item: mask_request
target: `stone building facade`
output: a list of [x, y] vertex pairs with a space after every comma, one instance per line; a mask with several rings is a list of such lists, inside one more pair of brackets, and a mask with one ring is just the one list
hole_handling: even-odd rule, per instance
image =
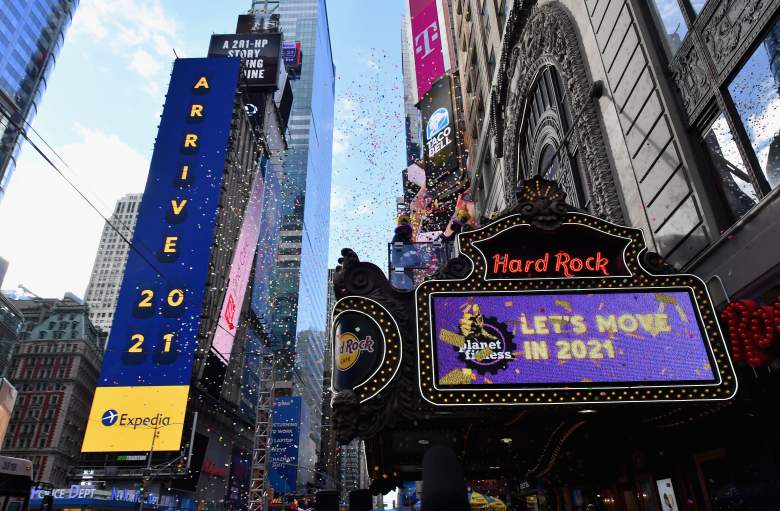
[[90, 322], [86, 306], [68, 297], [64, 299], [27, 299], [14, 301], [15, 307], [24, 315], [26, 328], [15, 348], [8, 377], [19, 393], [2, 449], [3, 455], [28, 459], [33, 462], [35, 481], [65, 488], [69, 471], [77, 462], [102, 358], [100, 333]]
[[[517, 205], [516, 191], [525, 179], [538, 175], [559, 182], [571, 205], [610, 221], [643, 229], [648, 248], [682, 271], [697, 274], [705, 281], [719, 310], [738, 299], [771, 308], [780, 293], [780, 220], [780, 33], [780, 0], [452, 0], [459, 71], [463, 85], [470, 172], [478, 216], [488, 219]], [[778, 436], [767, 429], [770, 405], [780, 386], [772, 370], [740, 365], [740, 391], [736, 400], [724, 406], [729, 412], [701, 428], [722, 427], [732, 432], [722, 441], [709, 434], [668, 436], [668, 445], [677, 445], [673, 464], [638, 446], [635, 453], [626, 453], [626, 467], [643, 466], [646, 472], [622, 473], [609, 498], [615, 509], [651, 509], [624, 495], [643, 494], [641, 479], [672, 475], [681, 509], [771, 509], [776, 501], [780, 457], [770, 445]], [[560, 509], [577, 509], [570, 499]]]
[[[767, 249], [778, 233], [776, 189], [780, 181], [780, 116], [780, 25], [777, 21], [780, 2], [765, 0], [586, 0], [453, 0], [458, 64], [463, 86], [472, 185], [479, 214], [489, 217], [513, 205], [519, 181], [539, 173], [562, 183], [570, 203], [603, 218], [643, 228], [650, 246], [675, 266], [693, 271], [706, 280], [718, 301], [766, 291], [778, 280], [777, 256]], [[752, 265], [734, 264], [750, 258]]]

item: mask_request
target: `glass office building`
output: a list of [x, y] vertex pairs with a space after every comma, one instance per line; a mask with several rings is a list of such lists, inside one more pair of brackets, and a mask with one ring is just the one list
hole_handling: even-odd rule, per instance
[[79, 0], [0, 0], [0, 200], [4, 194], [16, 164], [22, 138], [15, 126], [26, 128], [34, 116], [47, 83], [47, 79], [56, 62], [56, 58], [64, 40], [64, 32], [70, 24]]
[[272, 323], [271, 346], [292, 364], [283, 378], [291, 381], [294, 394], [303, 396], [299, 459], [299, 488], [312, 481], [319, 436], [324, 345], [326, 337], [327, 267], [332, 159], [332, 138], [334, 114], [335, 73], [332, 57], [327, 12], [325, 0], [282, 0], [279, 7], [280, 27], [286, 41], [301, 41], [302, 59], [301, 76], [292, 82], [294, 100], [288, 130], [289, 150], [284, 162], [284, 179], [282, 189], [282, 224], [276, 270], [272, 291], [275, 306]]

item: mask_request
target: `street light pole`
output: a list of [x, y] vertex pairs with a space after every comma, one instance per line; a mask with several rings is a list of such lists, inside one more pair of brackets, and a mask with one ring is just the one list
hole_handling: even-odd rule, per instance
[[148, 456], [146, 469], [141, 480], [141, 487], [138, 505], [138, 511], [143, 511], [144, 507], [144, 502], [146, 498], [146, 484], [151, 482], [151, 467], [154, 444], [159, 432], [159, 426], [154, 426], [154, 430], [151, 443], [150, 450]]

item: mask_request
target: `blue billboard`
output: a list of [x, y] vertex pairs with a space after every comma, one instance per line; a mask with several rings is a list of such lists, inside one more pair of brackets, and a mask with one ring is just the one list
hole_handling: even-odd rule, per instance
[[200, 322], [202, 304], [209, 273], [209, 264], [239, 75], [239, 58], [220, 59], [177, 59], [174, 65], [136, 226], [107, 346], [82, 448], [82, 452], [149, 451], [153, 442], [155, 451], [179, 450]]
[[301, 396], [274, 398], [273, 405], [270, 451], [269, 481], [275, 493], [295, 493], [297, 484], [298, 457], [301, 415]]

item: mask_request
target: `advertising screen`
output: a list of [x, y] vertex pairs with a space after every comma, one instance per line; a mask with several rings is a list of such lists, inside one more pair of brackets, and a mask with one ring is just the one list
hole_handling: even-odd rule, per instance
[[442, 46], [442, 39], [443, 35], [440, 30], [438, 13], [436, 0], [410, 0], [410, 7], [412, 42], [415, 58], [415, 69], [418, 92], [417, 97], [422, 99], [436, 80], [444, 74], [445, 68]]
[[269, 479], [271, 485], [276, 493], [292, 493], [296, 491], [297, 481], [298, 447], [299, 443], [301, 414], [301, 396], [275, 398], [273, 404], [272, 429], [270, 443], [270, 456]]
[[155, 451], [174, 451], [180, 448], [205, 285], [207, 281], [217, 211], [239, 72], [239, 59], [177, 59], [174, 65], [133, 239], [121, 286], [115, 315], [89, 417], [82, 452], [126, 452], [150, 450], [153, 441]]
[[240, 57], [242, 66], [244, 79], [250, 91], [262, 90], [269, 91], [276, 90], [281, 56], [281, 33], [245, 33], [243, 34], [218, 34], [212, 35], [208, 53], [208, 57]]
[[423, 125], [423, 138], [425, 150], [427, 185], [430, 190], [442, 187], [436, 183], [441, 180], [443, 174], [450, 173], [458, 168], [456, 128], [452, 104], [450, 78], [447, 76], [438, 81], [421, 103], [421, 109]]
[[510, 387], [643, 386], [654, 386], [714, 383], [717, 378], [713, 369], [711, 348], [701, 325], [697, 308], [689, 291], [681, 288], [673, 291], [655, 292], [651, 290], [533, 293], [434, 293], [432, 297], [435, 378], [438, 387], [469, 386]]
[[[211, 348], [225, 364], [229, 362], [234, 341], [240, 318], [240, 314], [251, 272], [260, 229], [260, 219], [263, 207], [263, 198], [264, 180], [262, 168], [258, 168], [252, 184], [251, 194], [245, 210], [244, 218], [230, 268], [229, 279], [223, 303]], [[264, 160], [261, 165], [265, 164]]]

